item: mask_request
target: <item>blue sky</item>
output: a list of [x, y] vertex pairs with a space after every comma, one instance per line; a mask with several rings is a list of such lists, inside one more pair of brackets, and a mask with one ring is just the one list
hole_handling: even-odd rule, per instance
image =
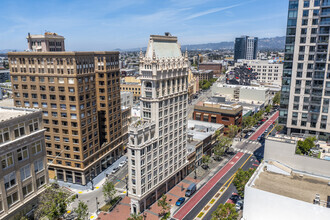
[[146, 46], [150, 34], [162, 34], [167, 31], [178, 37], [181, 45], [227, 41], [233, 41], [236, 36], [245, 35], [264, 37], [285, 36], [288, 0], [86, 0], [1, 0], [0, 15], [0, 49], [26, 49], [27, 45], [26, 40], [27, 33], [36, 34], [43, 34], [45, 30], [57, 33], [66, 37], [66, 50], [84, 51], [99, 50], [112, 50], [116, 48], [126, 49], [131, 48], [138, 48]]

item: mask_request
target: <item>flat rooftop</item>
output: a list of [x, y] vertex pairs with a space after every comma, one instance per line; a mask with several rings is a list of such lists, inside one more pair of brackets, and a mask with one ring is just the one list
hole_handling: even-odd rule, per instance
[[[330, 182], [330, 178], [326, 178], [309, 175], [305, 173], [287, 172], [286, 175], [284, 170], [288, 171], [290, 168], [283, 166], [285, 165], [275, 166], [266, 162], [264, 162], [262, 167], [259, 167], [259, 172], [256, 177], [253, 183], [252, 187], [265, 191], [290, 198], [299, 200], [310, 203], [313, 203], [317, 193], [320, 197], [321, 205], [327, 205], [321, 202], [327, 202], [328, 198], [330, 195], [330, 186], [327, 184]], [[267, 171], [264, 171], [264, 166], [267, 166]]]
[[[203, 140], [214, 133], [214, 132], [220, 128], [224, 127], [224, 125], [222, 124], [212, 123], [208, 122], [204, 122], [196, 120], [188, 120], [188, 128], [187, 133], [188, 131], [188, 137], [190, 136], [193, 138], [191, 139], [198, 142], [196, 144], [200, 142], [199, 141]], [[192, 144], [194, 144], [194, 143], [189, 142]]]
[[25, 115], [38, 111], [40, 110], [36, 109], [32, 109], [22, 108], [4, 107], [0, 107], [0, 122], [12, 119], [13, 118], [14, 118]]

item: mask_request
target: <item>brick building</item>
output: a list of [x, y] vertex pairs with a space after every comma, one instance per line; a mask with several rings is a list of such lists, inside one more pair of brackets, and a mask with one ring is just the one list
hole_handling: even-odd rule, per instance
[[212, 70], [215, 75], [219, 76], [221, 74], [222, 70], [222, 65], [221, 63], [205, 62], [207, 63], [203, 63], [199, 64], [199, 70]]
[[194, 106], [194, 110], [193, 117], [194, 120], [209, 122], [222, 124], [225, 126], [224, 131], [224, 135], [227, 135], [229, 130], [228, 126], [231, 125], [237, 125], [239, 128], [242, 124], [242, 118], [243, 108], [241, 105], [233, 104], [230, 105], [226, 104], [213, 103], [209, 102], [203, 102], [205, 103], [200, 103]]

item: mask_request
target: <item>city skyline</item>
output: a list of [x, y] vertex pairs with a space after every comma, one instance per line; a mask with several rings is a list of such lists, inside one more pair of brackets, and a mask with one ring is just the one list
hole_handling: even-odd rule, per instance
[[[240, 0], [223, 0], [219, 1], [211, 0], [194, 0], [190, 1], [184, 0], [179, 1], [169, 0], [155, 3], [148, 0], [138, 1], [126, 0], [118, 2], [99, 1], [97, 4], [85, 1], [60, 1], [44, 2], [34, 1], [27, 3], [23, 1], [16, 1], [3, 3], [3, 12], [0, 16], [3, 25], [2, 30], [4, 30], [0, 38], [0, 49], [15, 49], [22, 50], [26, 49], [26, 41], [22, 40], [22, 36], [27, 36], [28, 31], [32, 34], [42, 34], [46, 31], [55, 32], [66, 37], [68, 51], [80, 51], [126, 49], [142, 47], [146, 44], [145, 38], [150, 34], [163, 34], [166, 30], [181, 38], [182, 45], [228, 41], [234, 41], [235, 37], [243, 35], [252, 35], [261, 38], [266, 37], [285, 36], [288, 1], [283, 0], [268, 2], [257, 0], [244, 1]], [[18, 9], [17, 4], [21, 5]], [[48, 8], [52, 9], [51, 13]]]

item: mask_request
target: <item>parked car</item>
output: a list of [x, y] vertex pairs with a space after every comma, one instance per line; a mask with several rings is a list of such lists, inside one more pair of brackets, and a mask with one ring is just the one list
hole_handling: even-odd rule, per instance
[[197, 184], [193, 183], [191, 184], [190, 184], [185, 193], [186, 198], [187, 197], [190, 197], [194, 192], [195, 194], [196, 189], [196, 185]]
[[236, 206], [236, 211], [238, 211], [242, 209], [243, 207], [243, 203], [245, 202], [241, 199], [239, 199], [236, 203], [235, 208]]
[[123, 167], [126, 163], [126, 160], [125, 160], [121, 162], [120, 162], [118, 166], [119, 168]]
[[110, 172], [113, 174], [114, 174], [120, 169], [118, 167], [114, 167], [112, 171]]
[[177, 200], [176, 205], [176, 206], [180, 206], [185, 202], [185, 198], [183, 197], [181, 197]]
[[231, 201], [232, 199], [233, 203], [237, 204], [235, 203], [240, 199], [238, 194], [237, 193], [233, 193], [230, 198]]

